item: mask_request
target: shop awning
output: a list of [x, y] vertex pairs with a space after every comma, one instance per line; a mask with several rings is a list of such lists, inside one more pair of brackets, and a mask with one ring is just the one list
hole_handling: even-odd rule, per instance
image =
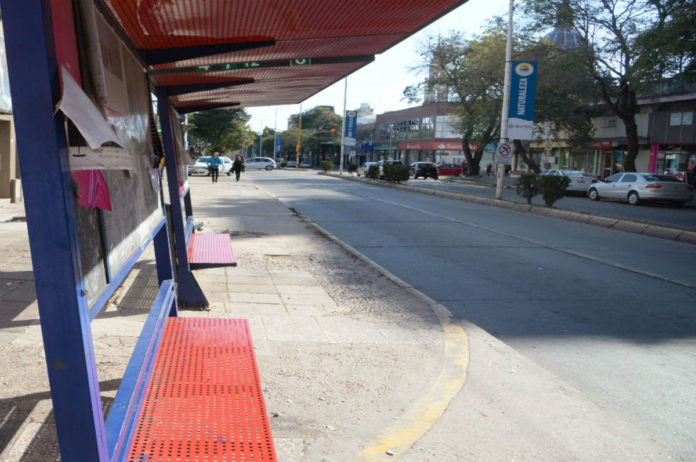
[[173, 105], [181, 112], [218, 107], [240, 106], [247, 107], [299, 103], [372, 61], [375, 54], [381, 53], [460, 5], [465, 4], [466, 0], [119, 0], [105, 0], [104, 6], [147, 66], [150, 74], [157, 84], [167, 87]]

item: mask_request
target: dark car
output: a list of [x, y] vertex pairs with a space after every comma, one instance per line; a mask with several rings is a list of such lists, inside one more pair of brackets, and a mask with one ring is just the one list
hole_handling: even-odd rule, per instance
[[436, 180], [439, 178], [437, 167], [434, 163], [430, 162], [413, 162], [411, 165], [411, 174], [415, 180], [420, 177], [425, 178], [423, 179], [432, 178]]

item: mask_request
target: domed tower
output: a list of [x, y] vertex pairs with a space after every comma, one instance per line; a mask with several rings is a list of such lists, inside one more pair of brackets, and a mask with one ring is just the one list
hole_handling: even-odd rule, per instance
[[565, 0], [558, 10], [557, 13], [556, 27], [544, 38], [561, 49], [570, 50], [583, 45], [583, 40], [579, 33], [575, 31], [573, 25], [574, 21], [573, 12], [568, 0]]

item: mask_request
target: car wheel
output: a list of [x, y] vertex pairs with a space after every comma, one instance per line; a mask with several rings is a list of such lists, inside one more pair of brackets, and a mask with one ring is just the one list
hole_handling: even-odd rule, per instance
[[633, 191], [628, 194], [628, 201], [630, 205], [638, 205], [640, 201], [640, 199], [638, 195], [635, 191]]
[[273, 167], [269, 165], [265, 167], [266, 172], [267, 171], [271, 171]]
[[600, 197], [596, 189], [593, 188], [589, 190], [588, 195], [589, 199], [594, 201], [598, 201], [600, 198]]

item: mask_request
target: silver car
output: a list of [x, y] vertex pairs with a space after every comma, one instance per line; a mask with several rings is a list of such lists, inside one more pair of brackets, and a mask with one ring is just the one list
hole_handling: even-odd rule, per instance
[[569, 192], [579, 192], [586, 193], [590, 185], [597, 182], [596, 178], [587, 174], [583, 171], [577, 170], [549, 170], [541, 173], [542, 175], [559, 176], [564, 176], [568, 177], [570, 181], [567, 190]]
[[694, 187], [682, 182], [671, 176], [651, 173], [637, 173], [629, 172], [615, 174], [597, 183], [591, 185], [588, 191], [588, 197], [592, 200], [598, 200], [602, 198], [626, 200], [632, 205], [636, 205], [643, 201], [668, 201], [680, 206], [694, 198]]
[[370, 166], [376, 165], [379, 163], [377, 162], [365, 162], [365, 164], [364, 164], [357, 169], [357, 175], [360, 176], [366, 177]]
[[262, 169], [270, 171], [276, 168], [276, 163], [273, 159], [266, 157], [252, 157], [245, 160], [245, 169]]

